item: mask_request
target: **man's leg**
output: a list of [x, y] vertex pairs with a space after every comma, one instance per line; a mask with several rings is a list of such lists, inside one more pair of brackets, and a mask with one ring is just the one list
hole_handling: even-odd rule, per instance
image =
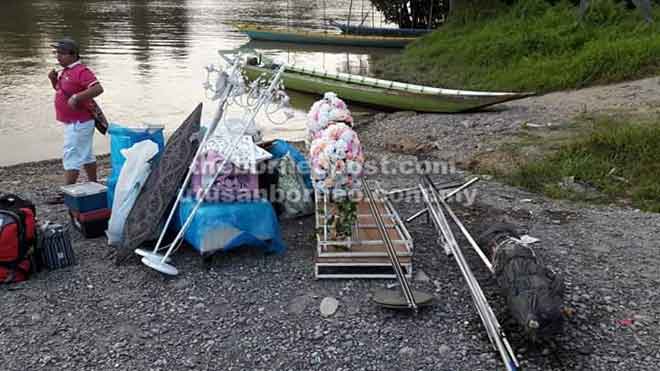
[[[63, 158], [62, 158], [64, 170], [64, 181], [65, 185], [75, 184], [79, 175], [79, 171], [76, 164], [75, 135], [73, 124], [68, 124], [65, 126], [64, 133]], [[52, 204], [60, 204], [64, 202], [63, 194], [58, 190], [56, 195], [48, 199], [45, 203]]]
[[79, 175], [79, 171], [77, 170], [65, 170], [65, 183], [66, 185], [75, 184], [77, 181]]
[[86, 173], [87, 174], [87, 178], [89, 182], [97, 182], [97, 166], [96, 162], [91, 162], [93, 163], [88, 163], [84, 165], [83, 166]]
[[88, 182], [97, 182], [97, 166], [96, 159], [93, 153], [93, 140], [95, 129], [94, 122], [92, 120], [79, 124], [77, 134], [77, 143], [76, 148], [81, 158], [81, 163], [86, 173]]

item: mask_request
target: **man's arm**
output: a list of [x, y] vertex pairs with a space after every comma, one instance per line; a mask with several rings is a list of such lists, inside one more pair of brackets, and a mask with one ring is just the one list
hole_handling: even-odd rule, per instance
[[48, 77], [54, 90], [58, 89], [56, 87], [58, 75], [57, 71], [53, 69], [49, 72]]
[[95, 98], [104, 92], [103, 88], [100, 83], [96, 83], [85, 90], [78, 93], [74, 94], [69, 98], [68, 103], [71, 108], [75, 109], [79, 102], [89, 99]]
[[85, 90], [81, 92], [74, 94], [74, 96], [76, 96], [78, 101], [80, 101], [94, 98], [98, 96], [104, 92], [104, 90], [100, 83], [96, 83]]

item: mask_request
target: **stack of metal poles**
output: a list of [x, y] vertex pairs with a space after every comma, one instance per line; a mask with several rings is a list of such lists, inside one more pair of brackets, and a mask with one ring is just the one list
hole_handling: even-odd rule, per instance
[[377, 205], [372, 191], [365, 178], [363, 181], [363, 188], [371, 213], [373, 216], [377, 227], [385, 244], [386, 249], [396, 275], [399, 282], [400, 286], [409, 308], [417, 311], [418, 307], [411, 289], [400, 262], [396, 251], [387, 231], [383, 218]]
[[519, 364], [503, 330], [502, 329], [479, 284], [469, 266], [457, 242], [446, 217], [445, 212], [450, 216], [488, 267], [492, 272], [492, 265], [485, 256], [458, 218], [454, 213], [428, 177], [423, 176], [418, 186], [423, 198], [432, 221], [441, 236], [445, 251], [453, 255], [467, 283], [477, 311], [487, 332], [490, 342], [498, 352], [508, 371], [519, 370]]

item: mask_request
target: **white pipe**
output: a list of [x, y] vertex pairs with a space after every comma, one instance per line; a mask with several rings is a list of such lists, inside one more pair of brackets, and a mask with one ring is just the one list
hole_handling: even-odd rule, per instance
[[[186, 176], [181, 186], [174, 204], [171, 209], [167, 219], [152, 252], [157, 253], [160, 248], [165, 235], [178, 206], [189, 183], [198, 158], [202, 151], [204, 146], [216, 128], [219, 121], [222, 116], [224, 111], [223, 107], [230, 96], [233, 86], [230, 82], [234, 80], [230, 77], [228, 79], [229, 85], [223, 92], [223, 96], [220, 101], [218, 109], [211, 124], [205, 133], [202, 139], [187, 171]], [[234, 62], [238, 62], [238, 57]], [[236, 69], [231, 72], [235, 73]]]
[[268, 98], [272, 91], [278, 84], [285, 67], [283, 64], [273, 78], [270, 85], [266, 91], [262, 93], [259, 100], [252, 113], [252, 117], [247, 121], [240, 134], [228, 145], [229, 149], [229, 154], [223, 154], [223, 160], [212, 180], [209, 183], [203, 190], [203, 193], [199, 196], [195, 205], [182, 227], [167, 251], [165, 255], [161, 258], [161, 263], [165, 263], [169, 256], [180, 241], [190, 225], [197, 211], [203, 202], [204, 199], [214, 184], [217, 178], [224, 168], [225, 165], [236, 149], [242, 137], [249, 127], [253, 124], [258, 112]]

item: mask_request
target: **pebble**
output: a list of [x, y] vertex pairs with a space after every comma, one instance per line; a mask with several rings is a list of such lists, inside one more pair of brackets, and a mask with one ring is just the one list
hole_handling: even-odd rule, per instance
[[329, 317], [335, 314], [337, 310], [339, 303], [335, 298], [331, 297], [327, 297], [322, 300], [322, 301], [320, 305], [320, 311], [322, 316], [325, 317]]
[[408, 346], [404, 347], [399, 350], [399, 355], [403, 357], [410, 357], [414, 356], [415, 352], [415, 350], [411, 347]]
[[439, 355], [443, 355], [449, 353], [451, 350], [452, 349], [448, 346], [444, 344], [442, 344], [438, 349], [438, 353]]
[[419, 269], [418, 269], [416, 274], [415, 277], [415, 281], [422, 282], [430, 282], [430, 278], [429, 277], [423, 270]]

